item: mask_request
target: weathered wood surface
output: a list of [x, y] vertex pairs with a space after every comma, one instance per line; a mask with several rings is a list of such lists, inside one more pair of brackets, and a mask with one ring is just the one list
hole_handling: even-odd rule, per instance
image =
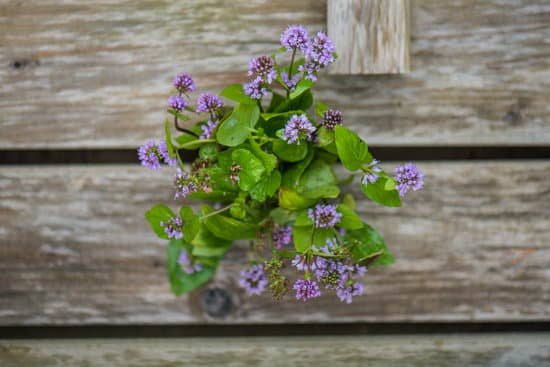
[[171, 295], [165, 275], [164, 242], [156, 239], [143, 218], [143, 212], [155, 203], [171, 201], [169, 173], [152, 173], [136, 166], [80, 166], [0, 167], [0, 325], [83, 324], [105, 323], [120, 324], [202, 323], [206, 322], [243, 323], [327, 322], [447, 320], [451, 321], [550, 320], [550, 161], [517, 161], [513, 162], [443, 163], [420, 163], [426, 174], [426, 189], [412, 196], [405, 206], [398, 210], [383, 208], [364, 200], [358, 206], [364, 218], [381, 231], [398, 260], [390, 268], [371, 268], [366, 278], [366, 295], [343, 307], [332, 293], [305, 305], [290, 300], [277, 304], [268, 297], [247, 297], [237, 286], [238, 273], [246, 261], [242, 250], [236, 249], [228, 253], [212, 287], [220, 287], [230, 295], [232, 306], [223, 317], [209, 317], [203, 305], [204, 289], [177, 300]]
[[[326, 2], [317, 0], [300, 1], [280, 0], [189, 0], [184, 2], [162, 1], [80, 1], [62, 2], [50, 0], [16, 1], [2, 0], [0, 8], [0, 149], [58, 147], [135, 147], [149, 137], [162, 135], [163, 112], [173, 75], [183, 69], [194, 75], [200, 88], [216, 91], [226, 84], [245, 80], [247, 59], [276, 48], [280, 33], [288, 23], [302, 23], [316, 30], [326, 28]], [[430, 1], [416, 0], [411, 5], [412, 73], [402, 76], [359, 77], [355, 76], [324, 76], [316, 88], [319, 98], [343, 110], [347, 123], [357, 128], [370, 143], [382, 146], [403, 145], [549, 145], [550, 138], [550, 3], [545, 0]]]
[[204, 366], [317, 366], [338, 367], [343, 366], [400, 367], [427, 366], [450, 367], [495, 367], [499, 366], [514, 367], [541, 367], [550, 366], [550, 333], [535, 334], [427, 335], [393, 336], [295, 337], [232, 338], [140, 339], [43, 340], [16, 341], [0, 340], [0, 364], [4, 367], [126, 366], [141, 367]]
[[409, 45], [410, 41], [410, 0], [350, 0], [346, 1], [336, 0], [327, 0], [327, 25], [328, 33], [338, 49], [338, 58], [328, 72], [335, 74], [391, 74], [406, 73], [410, 71]]

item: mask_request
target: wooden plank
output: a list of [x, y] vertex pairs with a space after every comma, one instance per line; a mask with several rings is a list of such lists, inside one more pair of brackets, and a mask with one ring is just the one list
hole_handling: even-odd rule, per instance
[[155, 239], [143, 217], [144, 211], [157, 202], [171, 202], [169, 173], [152, 173], [136, 166], [86, 166], [0, 167], [0, 325], [85, 324], [154, 324], [219, 322], [224, 323], [343, 322], [374, 321], [517, 321], [550, 319], [550, 198], [549, 161], [517, 161], [513, 162], [421, 163], [426, 175], [427, 188], [413, 196], [401, 210], [382, 208], [364, 199], [358, 205], [364, 219], [380, 230], [398, 260], [390, 268], [371, 268], [365, 280], [367, 294], [350, 305], [343, 305], [330, 293], [306, 305], [291, 300], [276, 304], [270, 297], [247, 297], [237, 285], [238, 274], [245, 262], [244, 248], [236, 248], [228, 253], [211, 288], [217, 287], [230, 297], [229, 306], [212, 311], [205, 297], [205, 288], [176, 300], [169, 290], [165, 274], [165, 242]]
[[328, 72], [335, 74], [393, 74], [406, 73], [410, 71], [409, 45], [410, 41], [410, 0], [387, 1], [383, 0], [351, 0], [347, 1], [335, 0], [328, 0], [327, 7], [327, 18], [328, 34], [334, 42], [338, 51], [338, 58]]
[[[75, 1], [33, 0], [23, 2], [3, 1], [0, 10], [0, 149], [90, 147], [133, 148], [151, 136], [157, 137], [162, 134], [163, 111], [173, 75], [183, 69], [192, 73], [201, 89], [216, 91], [226, 84], [245, 81], [247, 59], [276, 48], [279, 34], [289, 22], [305, 24], [315, 31], [326, 27], [326, 1], [254, 0], [220, 1], [189, 0], [184, 2], [106, 1]], [[347, 76], [323, 76], [315, 89], [320, 99], [343, 111], [346, 123], [359, 130], [370, 144], [382, 146], [407, 145], [548, 145], [550, 141], [550, 36], [550, 2], [543, 0], [432, 1], [419, 0], [411, 2], [411, 43], [412, 73], [402, 76], [355, 77]]]
[[505, 366], [539, 367], [550, 366], [550, 333], [535, 334], [497, 334], [362, 336], [233, 338], [138, 339], [34, 340], [0, 341], [0, 361], [3, 367], [110, 366], [158, 367], [179, 366], [290, 366], [371, 366], [375, 367], [404, 366], [472, 367]]

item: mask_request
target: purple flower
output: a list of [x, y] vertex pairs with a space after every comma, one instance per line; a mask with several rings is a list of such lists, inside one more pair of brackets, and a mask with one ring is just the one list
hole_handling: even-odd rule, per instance
[[182, 250], [178, 258], [178, 264], [180, 264], [184, 272], [188, 274], [192, 274], [198, 272], [202, 270], [202, 266], [200, 264], [194, 263], [192, 261], [187, 250]]
[[341, 125], [343, 121], [343, 117], [342, 112], [338, 110], [328, 109], [328, 110], [324, 112], [322, 122], [321, 120], [321, 125], [322, 125], [329, 130], [334, 130], [335, 126], [337, 125]]
[[184, 198], [188, 195], [197, 191], [199, 187], [195, 179], [188, 174], [187, 172], [182, 170], [178, 168], [175, 175], [173, 180], [174, 184], [176, 190], [174, 198]]
[[380, 167], [377, 165], [381, 162], [375, 159], [364, 169], [368, 169], [362, 177], [361, 180], [362, 185], [364, 185], [371, 184], [376, 182], [378, 178], [378, 173], [382, 171]]
[[268, 283], [264, 270], [263, 264], [258, 264], [253, 266], [246, 270], [241, 271], [239, 282], [240, 286], [244, 288], [249, 295], [258, 295], [262, 293], [266, 288]]
[[181, 219], [179, 216], [175, 216], [165, 222], [161, 220], [160, 225], [163, 227], [166, 234], [170, 239], [180, 239], [183, 237], [182, 226], [183, 224]]
[[141, 162], [141, 165], [151, 170], [159, 170], [161, 167], [161, 163], [164, 157], [159, 145], [152, 140], [148, 140], [146, 143], [138, 148], [138, 157]]
[[308, 258], [304, 255], [296, 255], [291, 262], [292, 265], [296, 267], [297, 270], [304, 271], [315, 271], [324, 267], [327, 260], [319, 256], [313, 256], [308, 262]]
[[173, 109], [179, 112], [183, 111], [188, 104], [188, 103], [184, 98], [179, 95], [173, 95], [175, 96], [170, 96], [168, 100], [168, 106]]
[[251, 59], [249, 63], [248, 76], [257, 76], [261, 79], [265, 78], [266, 82], [270, 85], [276, 76], [276, 72], [274, 68], [275, 63], [271, 57], [267, 56], [261, 56], [257, 58]]
[[290, 79], [287, 73], [286, 72], [282, 72], [281, 74], [281, 78], [285, 86], [291, 91], [293, 91], [300, 80], [300, 75], [298, 74], [295, 75]]
[[407, 163], [403, 165], [396, 168], [396, 173], [397, 189], [401, 197], [405, 196], [406, 193], [411, 189], [415, 191], [419, 190], [423, 187], [424, 183], [424, 177], [417, 167], [414, 163]]
[[293, 288], [296, 294], [296, 299], [305, 302], [310, 299], [318, 297], [321, 295], [320, 289], [316, 281], [312, 280], [306, 280], [298, 279], [294, 284]]
[[195, 91], [195, 84], [193, 80], [188, 73], [181, 73], [176, 76], [173, 80], [173, 84], [176, 89], [181, 93], [185, 93]]
[[322, 68], [326, 67], [335, 60], [333, 54], [335, 50], [335, 46], [329, 37], [324, 32], [318, 32], [317, 35], [309, 45], [305, 53], [306, 57], [306, 62], [298, 69], [306, 74], [306, 79], [317, 81], [316, 73]]
[[220, 97], [209, 93], [203, 93], [199, 95], [197, 101], [197, 105], [196, 112], [205, 112], [212, 113], [216, 112], [223, 106], [223, 102]]
[[300, 140], [304, 140], [303, 139], [311, 141], [313, 139], [313, 135], [315, 131], [315, 127], [310, 123], [306, 115], [302, 114], [303, 115], [293, 115], [288, 122], [285, 127], [283, 135], [283, 139], [289, 144], [294, 144], [292, 143], [300, 144]]
[[342, 218], [342, 214], [337, 211], [336, 205], [328, 204], [318, 204], [313, 208], [308, 209], [308, 217], [313, 221], [316, 228], [331, 228], [335, 226]]
[[200, 135], [200, 139], [208, 139], [212, 138], [212, 135], [214, 130], [217, 126], [217, 122], [216, 122], [209, 120], [205, 124], [201, 125], [202, 134]]
[[304, 52], [308, 49], [309, 43], [309, 39], [307, 30], [304, 26], [300, 25], [290, 25], [282, 34], [280, 38], [281, 44], [289, 51], [300, 50]]
[[290, 244], [292, 241], [292, 226], [275, 226], [272, 231], [272, 236], [273, 244], [276, 249], [281, 249], [285, 246]]
[[364, 290], [362, 283], [358, 282], [354, 282], [350, 285], [347, 285], [340, 287], [336, 290], [336, 294], [340, 301], [344, 302], [348, 304], [352, 303], [352, 296], [360, 296], [363, 294]]
[[176, 166], [178, 162], [177, 163], [177, 158], [173, 158], [169, 155], [166, 143], [165, 141], [161, 141], [159, 144], [159, 151], [162, 156], [165, 163], [172, 167]]
[[267, 93], [267, 89], [263, 86], [263, 81], [261, 76], [257, 76], [257, 77], [248, 83], [244, 83], [244, 93], [248, 96], [253, 99], [260, 99]]

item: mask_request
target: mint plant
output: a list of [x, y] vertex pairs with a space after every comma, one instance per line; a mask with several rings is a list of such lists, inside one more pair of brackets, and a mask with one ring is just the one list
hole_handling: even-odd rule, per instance
[[[314, 99], [312, 91], [319, 73], [337, 58], [332, 40], [321, 31], [311, 38], [303, 26], [289, 26], [280, 37], [282, 47], [277, 52], [252, 59], [248, 65], [248, 82], [226, 86], [219, 95], [200, 93], [192, 106], [191, 95], [197, 90], [193, 79], [185, 73], [176, 76], [173, 83], [177, 93], [168, 99], [168, 118], [165, 124], [165, 140], [160, 142], [149, 141], [137, 150], [143, 166], [156, 171], [164, 164], [175, 169], [173, 181], [176, 202], [186, 198], [201, 201], [200, 210], [184, 204], [176, 211], [165, 205], [156, 205], [146, 212], [146, 219], [157, 236], [169, 241], [167, 252], [168, 275], [172, 290], [177, 295], [192, 291], [212, 278], [224, 254], [239, 240], [249, 240], [249, 263], [241, 273], [239, 283], [251, 296], [268, 291], [277, 299], [291, 291], [298, 300], [305, 301], [320, 296], [322, 292], [333, 291], [342, 302], [351, 303], [353, 297], [363, 294], [362, 278], [367, 266], [388, 265], [394, 260], [381, 235], [357, 215], [355, 202], [352, 195], [343, 193], [342, 186], [352, 184], [353, 177], [340, 181], [334, 171], [334, 166], [341, 163], [347, 170], [359, 173], [362, 192], [371, 200], [384, 206], [397, 207], [408, 191], [423, 188], [423, 175], [414, 164], [408, 163], [397, 168], [395, 177], [384, 171], [370, 153], [367, 145], [357, 134], [346, 127], [342, 112]], [[188, 166], [180, 158], [189, 151], [198, 151], [198, 157]], [[292, 281], [289, 268], [298, 271], [298, 280]]]

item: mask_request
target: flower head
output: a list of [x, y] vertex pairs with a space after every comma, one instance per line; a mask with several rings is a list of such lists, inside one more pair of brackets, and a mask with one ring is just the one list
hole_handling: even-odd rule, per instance
[[285, 86], [291, 91], [293, 91], [300, 80], [300, 74], [296, 74], [291, 78], [290, 79], [288, 73], [284, 72], [281, 73], [281, 78]]
[[306, 74], [306, 79], [317, 81], [316, 73], [321, 69], [328, 66], [331, 63], [335, 61], [334, 55], [335, 47], [330, 38], [324, 32], [318, 32], [316, 36], [310, 44], [305, 52], [306, 62], [298, 69]]
[[272, 231], [272, 236], [273, 244], [276, 249], [281, 249], [285, 246], [290, 244], [292, 241], [292, 226], [275, 226]]
[[343, 121], [343, 117], [342, 112], [338, 110], [328, 109], [328, 110], [324, 112], [322, 122], [321, 120], [321, 125], [322, 125], [329, 130], [334, 130], [335, 126], [337, 125], [341, 125]]
[[336, 294], [340, 301], [344, 302], [348, 304], [352, 303], [352, 296], [360, 296], [363, 294], [364, 290], [363, 284], [359, 282], [354, 282], [349, 285], [347, 285], [337, 288]]
[[188, 274], [192, 274], [198, 272], [202, 270], [202, 266], [198, 263], [194, 263], [189, 255], [188, 251], [184, 250], [182, 250], [178, 258], [178, 264], [180, 264], [184, 272]]
[[217, 122], [216, 122], [209, 120], [205, 124], [201, 125], [202, 134], [200, 135], [200, 139], [208, 139], [212, 138], [212, 135], [214, 130], [217, 126]]
[[220, 97], [209, 93], [203, 93], [199, 95], [197, 101], [197, 105], [196, 112], [202, 112], [215, 113], [223, 106], [223, 102]]
[[173, 95], [175, 96], [170, 96], [168, 100], [168, 106], [173, 109], [179, 112], [183, 111], [188, 104], [188, 103], [182, 96], [178, 95]]
[[415, 191], [419, 190], [423, 187], [424, 183], [424, 177], [423, 175], [414, 163], [407, 163], [396, 168], [396, 173], [397, 189], [401, 197], [405, 196], [406, 193], [411, 189]]
[[248, 76], [256, 76], [261, 78], [259, 79], [265, 79], [268, 84], [271, 84], [273, 80], [276, 76], [276, 72], [274, 68], [275, 64], [274, 60], [268, 56], [259, 56], [261, 57], [251, 59], [249, 63]]
[[244, 288], [249, 295], [257, 295], [262, 293], [266, 289], [268, 282], [265, 273], [263, 264], [258, 264], [253, 266], [246, 270], [241, 271], [241, 276], [239, 280], [240, 286]]
[[289, 51], [300, 50], [304, 52], [308, 49], [309, 43], [309, 39], [307, 30], [304, 26], [300, 25], [290, 25], [282, 34], [280, 38], [281, 44]]
[[195, 178], [190, 176], [189, 173], [178, 168], [175, 175], [173, 180], [174, 184], [176, 190], [174, 198], [184, 198], [188, 195], [197, 191], [198, 191], [199, 187], [197, 183]]
[[188, 73], [181, 73], [176, 76], [173, 80], [173, 84], [176, 89], [181, 93], [185, 93], [195, 91], [195, 84], [193, 80]]
[[316, 281], [312, 280], [306, 280], [298, 279], [294, 284], [293, 288], [295, 291], [296, 299], [305, 302], [310, 299], [318, 297], [321, 295], [320, 289]]
[[335, 226], [342, 218], [342, 214], [337, 211], [336, 205], [330, 204], [318, 204], [313, 208], [308, 209], [308, 217], [313, 221], [316, 228], [331, 228]]
[[300, 144], [300, 140], [304, 140], [303, 139], [311, 141], [313, 139], [313, 135], [315, 131], [315, 127], [310, 123], [306, 115], [302, 114], [303, 115], [293, 115], [287, 123], [285, 127], [283, 135], [283, 139], [289, 144], [294, 144], [292, 143]]
[[155, 143], [153, 140], [148, 140], [146, 143], [138, 148], [138, 157], [141, 162], [141, 165], [151, 170], [160, 170], [162, 161], [165, 157], [160, 144]]
[[165, 141], [161, 141], [159, 144], [159, 151], [162, 156], [162, 157], [166, 164], [172, 167], [177, 165], [177, 158], [174, 157], [174, 158], [169, 155], [167, 147]]
[[248, 83], [244, 83], [244, 93], [248, 96], [253, 99], [261, 99], [266, 93], [267, 95], [267, 90], [263, 85], [263, 80], [261, 76], [257, 76], [257, 77]]
[[366, 171], [364, 175], [362, 176], [361, 181], [362, 185], [366, 185], [371, 184], [376, 182], [378, 178], [378, 173], [382, 171], [380, 167], [377, 165], [381, 162], [377, 161], [379, 160], [373, 159], [371, 163], [366, 167], [365, 166]]
[[176, 216], [166, 221], [161, 221], [160, 224], [163, 227], [166, 234], [170, 239], [179, 239], [183, 237], [182, 226], [183, 224], [181, 218], [178, 216]]

